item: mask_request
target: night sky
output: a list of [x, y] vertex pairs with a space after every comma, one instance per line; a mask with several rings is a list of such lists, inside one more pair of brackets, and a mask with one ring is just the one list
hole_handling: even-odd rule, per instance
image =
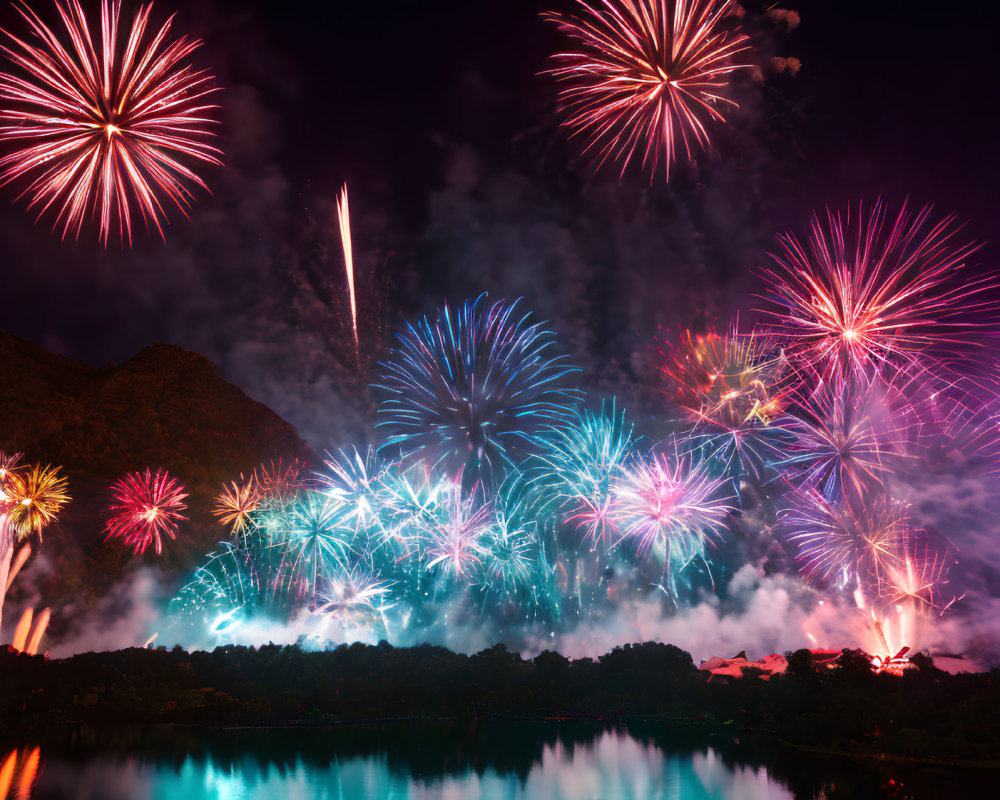
[[[742, 109], [713, 134], [716, 150], [674, 174], [669, 186], [634, 169], [621, 180], [614, 168], [595, 173], [558, 126], [554, 82], [540, 73], [563, 39], [543, 11], [570, 7], [568, 0], [390, 0], [382, 3], [208, 1], [182, 4], [159, 0], [157, 19], [177, 10], [176, 29], [204, 40], [194, 60], [217, 75], [225, 167], [202, 169], [213, 195], [201, 193], [188, 221], [173, 213], [165, 242], [139, 227], [131, 250], [99, 246], [93, 225], [76, 241], [60, 242], [48, 218], [34, 225], [12, 187], [5, 187], [0, 219], [4, 296], [2, 329], [93, 364], [123, 361], [149, 342], [169, 341], [205, 354], [229, 378], [290, 421], [319, 449], [343, 446], [370, 430], [370, 405], [354, 399], [373, 373], [356, 376], [347, 329], [334, 195], [345, 180], [350, 187], [368, 363], [373, 365], [398, 322], [488, 290], [492, 297], [519, 297], [553, 327], [598, 396], [615, 394], [650, 414], [645, 355], [659, 328], [727, 326], [734, 311], [751, 319], [760, 266], [776, 232], [805, 231], [811, 212], [884, 197], [895, 210], [905, 197], [967, 221], [966, 238], [987, 243], [975, 258], [984, 270], [1000, 264], [992, 227], [1000, 211], [995, 52], [996, 26], [982, 16], [982, 2], [793, 2], [781, 4], [802, 14], [795, 31], [773, 27], [760, 31], [761, 56], [797, 57], [803, 64], [798, 76], [768, 73], [764, 84], [744, 80], [734, 89]], [[9, 7], [0, 18], [9, 30], [20, 24]]]

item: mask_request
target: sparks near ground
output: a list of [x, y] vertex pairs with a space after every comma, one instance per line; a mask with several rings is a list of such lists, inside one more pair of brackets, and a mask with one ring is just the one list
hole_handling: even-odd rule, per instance
[[170, 40], [172, 18], [154, 32], [150, 21], [153, 5], [142, 6], [130, 24], [120, 19], [120, 0], [102, 0], [98, 39], [90, 31], [98, 27], [88, 19], [79, 0], [55, 1], [63, 31], [49, 26], [35, 10], [22, 2], [18, 9], [30, 36], [5, 30], [2, 49], [13, 69], [0, 75], [0, 140], [15, 147], [0, 160], [0, 183], [23, 184], [30, 206], [41, 216], [51, 211], [62, 234], [78, 236], [89, 215], [99, 220], [101, 240], [106, 244], [113, 230], [124, 241], [131, 242], [133, 217], [136, 209], [148, 228], [153, 225], [162, 236], [166, 200], [185, 213], [193, 198], [190, 186], [206, 186], [189, 164], [219, 164], [220, 151], [209, 142], [212, 135], [212, 76], [191, 68], [186, 61], [200, 43], [183, 37]]

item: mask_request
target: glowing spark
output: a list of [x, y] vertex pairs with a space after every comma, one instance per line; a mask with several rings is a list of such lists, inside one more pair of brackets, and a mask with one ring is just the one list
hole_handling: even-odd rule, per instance
[[348, 283], [352, 321], [353, 333], [355, 341], [358, 364], [360, 369], [360, 354], [358, 332], [356, 298], [352, 238], [351, 233], [347, 186], [344, 184], [337, 202], [337, 207], [340, 232]]

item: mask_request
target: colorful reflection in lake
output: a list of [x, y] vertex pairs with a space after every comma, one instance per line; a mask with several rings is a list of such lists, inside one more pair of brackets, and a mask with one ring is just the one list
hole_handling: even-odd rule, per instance
[[923, 770], [918, 766], [810, 756], [781, 746], [769, 737], [733, 736], [706, 726], [648, 722], [615, 727], [600, 723], [563, 722], [471, 723], [423, 723], [288, 729], [216, 729], [174, 726], [109, 727], [55, 726], [25, 742], [0, 742], [0, 800], [307, 800], [739, 800], [838, 800], [842, 798], [921, 800], [940, 797], [990, 796], [991, 771]]
[[105, 756], [79, 762], [49, 759], [40, 772], [32, 797], [83, 800], [249, 800], [259, 798], [345, 800], [603, 800], [791, 800], [792, 794], [769, 776], [765, 768], [732, 768], [712, 749], [690, 753], [670, 753], [618, 731], [606, 730], [588, 743], [556, 741], [544, 744], [537, 760], [524, 776], [490, 766], [477, 770], [473, 765], [456, 774], [416, 774], [399, 770], [386, 754], [341, 758], [332, 752], [325, 766], [299, 759], [292, 763], [272, 764], [248, 753], [221, 767], [217, 760], [188, 756], [180, 764]]

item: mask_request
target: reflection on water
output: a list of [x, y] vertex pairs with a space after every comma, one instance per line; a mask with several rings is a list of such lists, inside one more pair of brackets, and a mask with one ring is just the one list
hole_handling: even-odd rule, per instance
[[453, 774], [425, 775], [397, 770], [386, 754], [342, 758], [332, 751], [326, 764], [307, 763], [302, 757], [291, 763], [267, 763], [248, 753], [224, 765], [199, 757], [186, 756], [182, 763], [102, 756], [80, 763], [50, 758], [38, 781], [35, 797], [72, 798], [76, 800], [132, 800], [136, 798], [200, 800], [248, 800], [252, 798], [327, 798], [339, 800], [429, 800], [436, 797], [457, 800], [644, 800], [651, 798], [695, 800], [791, 800], [792, 794], [768, 776], [766, 769], [731, 768], [710, 748], [692, 753], [669, 753], [620, 731], [604, 730], [587, 744], [559, 739], [543, 745], [537, 761], [522, 775], [488, 766], [479, 770], [471, 766]]
[[977, 779], [958, 773], [926, 774], [878, 764], [861, 765], [845, 760], [813, 759], [777, 746], [771, 739], [717, 737], [701, 728], [649, 723], [614, 728], [595, 723], [525, 723], [380, 725], [338, 728], [225, 730], [180, 727], [56, 728], [35, 742], [0, 747], [0, 800], [175, 800], [248, 800], [252, 798], [329, 798], [339, 800], [663, 800], [836, 800], [840, 798], [932, 798], [946, 784], [951, 797], [982, 795]]

